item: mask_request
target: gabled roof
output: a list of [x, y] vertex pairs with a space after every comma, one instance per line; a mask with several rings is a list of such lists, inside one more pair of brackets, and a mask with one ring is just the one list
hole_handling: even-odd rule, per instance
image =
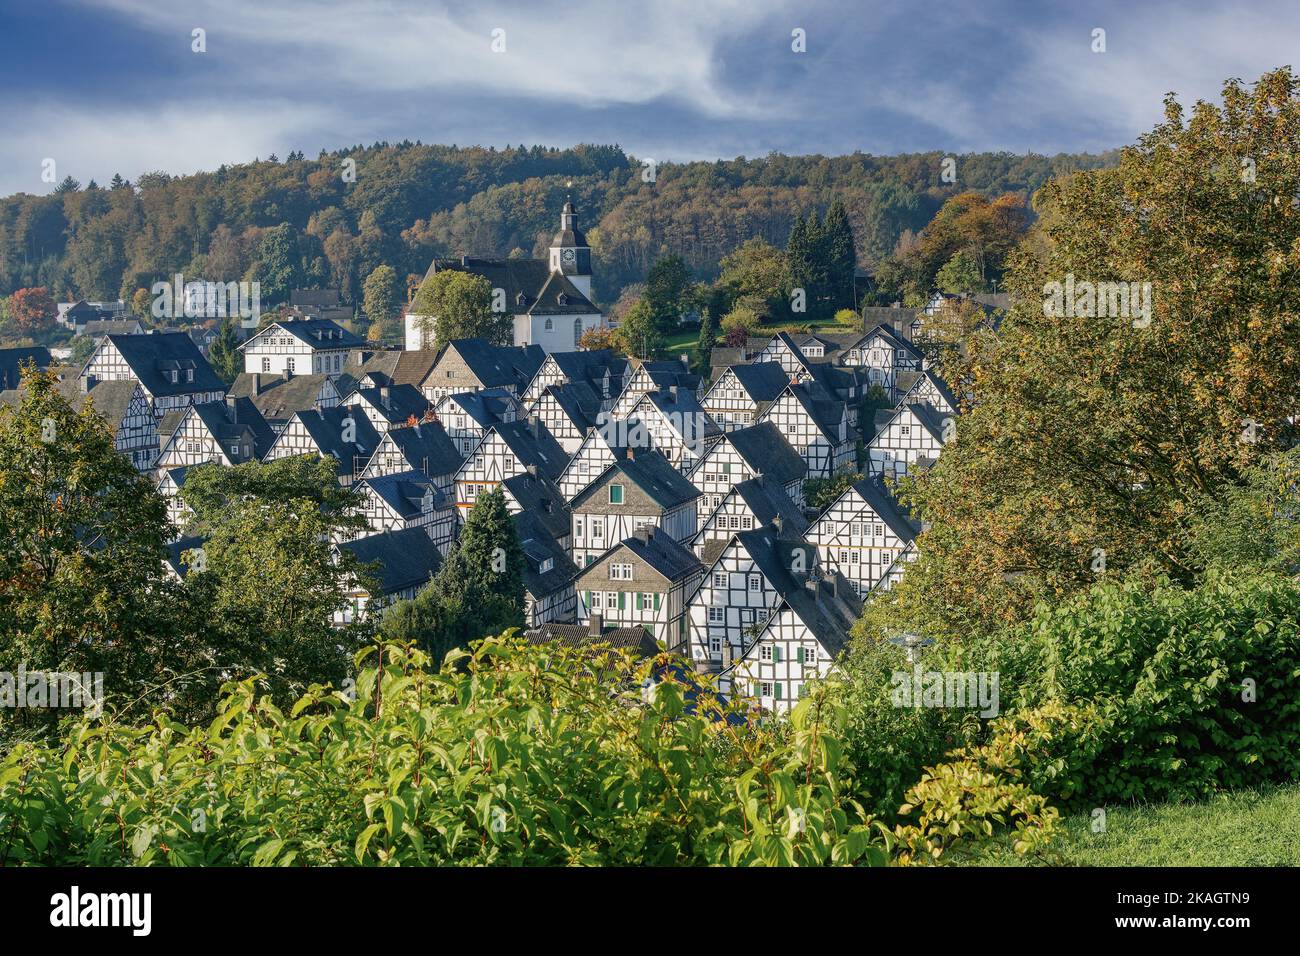
[[506, 479], [503, 483], [514, 499], [518, 502], [524, 513], [530, 514], [549, 535], [557, 539], [566, 538], [570, 533], [570, 512], [563, 496], [553, 481], [540, 474], [529, 471]]
[[197, 416], [216, 440], [224, 444], [243, 435], [244, 426], [252, 430], [253, 437], [253, 455], [260, 460], [269, 450], [275, 439], [275, 433], [249, 398], [231, 398], [225, 401], [201, 403], [190, 406], [187, 411]]
[[839, 500], [851, 493], [857, 493], [867, 504], [900, 539], [907, 542], [912, 541], [920, 531], [919, 525], [911, 520], [906, 511], [887, 489], [880, 478], [868, 477], [857, 482], [847, 489], [823, 512], [823, 516], [829, 512]]
[[923, 382], [928, 382], [934, 388], [953, 410], [957, 411], [960, 407], [958, 399], [945, 382], [932, 370], [928, 369], [917, 374], [916, 380], [909, 386], [901, 404], [921, 403], [916, 401], [917, 397], [916, 393], [920, 388]]
[[[578, 569], [536, 513], [526, 510], [514, 517], [516, 528], [525, 557], [522, 577], [526, 590], [536, 601], [572, 584]], [[540, 567], [547, 559], [554, 563], [548, 571], [542, 571]]]
[[938, 412], [930, 404], [922, 403], [920, 404], [910, 404], [905, 406], [937, 441], [944, 442], [944, 421], [953, 416]]
[[413, 385], [405, 384], [372, 388], [359, 388], [343, 399], [345, 404], [355, 404], [354, 399], [360, 397], [391, 425], [402, 425], [414, 417], [418, 422], [432, 405], [420, 389]]
[[885, 339], [891, 347], [905, 351], [911, 357], [915, 359], [922, 359], [922, 353], [909, 341], [896, 331], [892, 325], [878, 322], [854, 342], [851, 348], [860, 348], [865, 347], [868, 341], [878, 335]]
[[400, 517], [406, 520], [418, 518], [423, 512], [423, 500], [427, 492], [433, 489], [433, 485], [423, 472], [413, 470], [364, 479], [362, 483], [366, 485]]
[[354, 555], [363, 565], [378, 561], [378, 567], [370, 569], [379, 581], [379, 595], [390, 595], [428, 582], [441, 566], [442, 559], [438, 549], [423, 526], [375, 534], [340, 544], [339, 548]]
[[641, 657], [654, 657], [660, 652], [655, 641], [643, 627], [603, 627], [598, 635], [592, 635], [590, 625], [562, 624], [550, 622], [525, 633], [525, 638], [532, 644], [558, 644], [566, 647], [579, 649], [607, 645], [615, 649], [630, 651]]
[[453, 474], [461, 467], [464, 459], [441, 425], [435, 422], [426, 422], [411, 427], [390, 429], [382, 439], [381, 444], [392, 445], [402, 454], [412, 469], [421, 470], [431, 477]]
[[[379, 444], [380, 436], [370, 421], [359, 409], [342, 405], [317, 411], [313, 409], [297, 412], [294, 417], [301, 423], [321, 452], [332, 456], [338, 460], [341, 473], [351, 473], [357, 458], [368, 459]], [[344, 419], [351, 419], [354, 424], [356, 441], [352, 443], [345, 443], [342, 438]]]
[[317, 398], [329, 377], [325, 374], [295, 375], [288, 377], [263, 373], [240, 373], [231, 386], [228, 395], [250, 399], [268, 422], [286, 422], [297, 412], [314, 408]]
[[811, 419], [832, 443], [838, 442], [838, 426], [845, 413], [844, 403], [834, 400], [819, 386], [814, 381], [788, 385], [787, 390], [806, 411]]
[[612, 370], [613, 375], [622, 375], [627, 369], [627, 360], [610, 349], [552, 352], [549, 357], [570, 382], [580, 381], [595, 382], [602, 378], [607, 370]]
[[701, 492], [689, 481], [657, 450], [624, 448], [614, 448], [616, 459], [599, 477], [572, 499], [572, 507], [577, 509], [599, 490], [620, 476], [635, 484], [658, 506], [667, 512], [701, 497]]
[[545, 359], [545, 351], [539, 345], [517, 346], [497, 346], [482, 338], [457, 339], [448, 344], [447, 350], [457, 354], [484, 388], [498, 386], [524, 389], [536, 373]]
[[[549, 261], [544, 259], [489, 259], [464, 256], [458, 259], [434, 259], [426, 273], [426, 279], [440, 271], [454, 270], [482, 276], [495, 288], [504, 289], [507, 309], [511, 314], [598, 314], [599, 310], [589, 300], [565, 275], [551, 272]], [[562, 305], [557, 301], [560, 295], [566, 296], [568, 302]]]
[[143, 324], [137, 319], [97, 319], [86, 322], [82, 333], [89, 336], [95, 336], [109, 334], [143, 334]]
[[387, 350], [373, 353], [359, 365], [349, 364], [349, 372], [358, 382], [368, 375], [377, 386], [390, 385], [410, 385], [420, 387], [434, 366], [440, 354], [437, 350]]
[[208, 538], [201, 536], [183, 536], [166, 544], [167, 554], [165, 560], [177, 577], [183, 580], [187, 576], [189, 569], [189, 564], [184, 561], [185, 552], [201, 548]]
[[773, 422], [768, 421], [724, 433], [724, 438], [756, 473], [773, 480], [782, 486], [807, 475], [808, 463], [799, 455]]
[[0, 349], [0, 390], [18, 388], [21, 382], [21, 367], [30, 362], [38, 368], [46, 368], [53, 364], [53, 359], [48, 349], [42, 346]]
[[750, 397], [757, 402], [772, 402], [779, 396], [784, 387], [790, 383], [790, 376], [778, 362], [760, 362], [732, 366], [730, 370]]
[[505, 420], [506, 413], [513, 410], [518, 417], [521, 411], [519, 400], [502, 387], [492, 387], [473, 392], [463, 392], [445, 396], [443, 400], [452, 399], [472, 419], [481, 427], [486, 428]]
[[559, 385], [552, 385], [543, 390], [541, 398], [550, 395], [561, 410], [577, 429], [584, 432], [595, 426], [601, 409], [601, 398], [589, 384], [583, 380]]
[[759, 477], [736, 483], [728, 494], [742, 499], [753, 514], [757, 525], [762, 526], [771, 524], [778, 519], [782, 527], [801, 534], [808, 528], [808, 522], [801, 510], [785, 491], [783, 485], [769, 477]]
[[569, 457], [544, 425], [539, 422], [517, 421], [492, 424], [489, 434], [484, 437], [485, 442], [492, 431], [498, 434], [522, 467], [535, 466], [539, 473], [552, 480], [557, 479], [567, 465]]
[[683, 439], [689, 443], [721, 435], [721, 429], [700, 404], [693, 389], [671, 386], [665, 389], [645, 393], [637, 402], [629, 413], [629, 421], [635, 417], [637, 408], [646, 403], [652, 404]]
[[[150, 394], [156, 397], [188, 394], [209, 391], [226, 392], [227, 387], [217, 376], [192, 339], [184, 332], [164, 332], [142, 335], [109, 334], [101, 342], [100, 349], [108, 342], [120, 353], [133, 374]], [[174, 370], [179, 371], [177, 383], [171, 382], [169, 373]], [[186, 382], [184, 372], [193, 369], [193, 382]]]
[[693, 553], [661, 528], [648, 527], [616, 544], [593, 564], [579, 571], [580, 577], [605, 564], [617, 555], [620, 550], [626, 550], [637, 556], [651, 568], [670, 582], [678, 581], [702, 570], [702, 566]]
[[[817, 549], [805, 539], [786, 530], [765, 527], [738, 533], [735, 540], [750, 556], [769, 583], [828, 651], [836, 653], [848, 643], [850, 630], [861, 612], [861, 605], [853, 594], [850, 583], [834, 570], [830, 572], [830, 579], [823, 580], [824, 571], [817, 558]], [[768, 619], [775, 620], [780, 610], [779, 606]], [[796, 573], [796, 566], [808, 569]]]
[[243, 351], [251, 344], [266, 336], [277, 334], [277, 331], [291, 335], [314, 350], [329, 350], [363, 348], [366, 343], [359, 337], [345, 329], [337, 323], [326, 319], [287, 319], [268, 325], [239, 346], [239, 350]]
[[116, 429], [128, 412], [132, 398], [140, 387], [138, 382], [131, 380], [99, 381], [86, 393], [82, 393], [80, 386], [80, 379], [68, 378], [59, 382], [57, 388], [75, 409], [79, 410], [89, 396], [97, 413]]
[[657, 389], [664, 389], [674, 386], [693, 393], [698, 389], [701, 381], [700, 376], [692, 373], [681, 361], [667, 360], [644, 361], [634, 360], [630, 363], [638, 370], [643, 370]]

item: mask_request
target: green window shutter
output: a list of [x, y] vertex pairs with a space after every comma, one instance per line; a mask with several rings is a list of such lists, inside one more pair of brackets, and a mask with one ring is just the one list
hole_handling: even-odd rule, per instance
[[796, 656], [797, 662], [801, 664], [805, 663], [805, 650], [801, 647], [796, 650]]
[[774, 698], [778, 700], [782, 699], [783, 693], [782, 684], [779, 682], [774, 682], [773, 688], [774, 690]]
[[776, 664], [782, 661], [782, 648], [778, 645], [773, 646], [773, 660]]
[[592, 591], [588, 590], [584, 592], [585, 607], [589, 608], [592, 606], [591, 593]]
[[625, 610], [625, 592], [620, 591], [618, 594], [618, 610]]
[[654, 593], [654, 608], [656, 611], [660, 609], [661, 597], [660, 593]]
[[641, 592], [636, 592], [635, 595], [636, 598], [635, 605], [637, 611], [643, 610], [642, 601], [642, 596]]

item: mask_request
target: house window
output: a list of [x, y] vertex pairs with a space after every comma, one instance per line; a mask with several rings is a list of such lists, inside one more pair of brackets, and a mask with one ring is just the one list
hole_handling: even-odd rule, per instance
[[728, 585], [728, 575], [724, 572], [714, 572], [713, 577], [713, 587], [726, 588]]
[[762, 587], [761, 575], [750, 575], [748, 579], [748, 588], [750, 592], [760, 591]]
[[194, 378], [194, 373], [193, 369], [186, 369], [186, 382], [193, 382]]
[[910, 434], [910, 426], [902, 425], [900, 428], [900, 432], [902, 437], [908, 437]]
[[262, 366], [262, 372], [271, 372], [271, 361], [269, 357], [263, 357], [261, 362]]
[[765, 697], [770, 697], [773, 693], [773, 684], [769, 682], [760, 682], [758, 686], [760, 696]]
[[710, 624], [721, 624], [725, 622], [725, 609], [721, 607], [710, 607], [708, 610], [708, 620]]
[[649, 609], [655, 602], [651, 593], [641, 593], [638, 597], [638, 609]]
[[541, 563], [539, 567], [539, 573], [545, 573], [553, 569], [554, 563], [553, 558], [546, 558]]
[[171, 370], [170, 375], [170, 380], [173, 384], [178, 382], [178, 372], [175, 370]]
[[295, 370], [295, 360], [292, 356], [286, 359], [285, 369], [287, 373], [293, 373]]
[[573, 331], [575, 347], [577, 345], [583, 331], [581, 319], [575, 319]]
[[763, 645], [760, 649], [760, 660], [768, 662], [772, 661], [773, 657], [772, 648], [770, 645]]
[[597, 610], [602, 609], [603, 605], [603, 592], [596, 591], [590, 593], [589, 598], [590, 598], [589, 605], [592, 609]]
[[624, 500], [624, 486], [620, 484], [613, 484], [609, 486], [608, 501], [612, 504], [622, 504]]
[[551, 332], [554, 328], [554, 324], [552, 318], [547, 318], [544, 323], [544, 331]]
[[598, 540], [603, 538], [603, 523], [593, 521], [590, 530], [592, 538]]
[[619, 563], [611, 563], [609, 570], [609, 576], [611, 579], [624, 580], [632, 580], [633, 576], [633, 567], [631, 564]]
[[576, 538], [582, 538], [584, 535], [584, 523], [582, 517], [576, 517], [574, 525], [574, 533]]
[[709, 650], [712, 655], [717, 655], [721, 653], [721, 638], [716, 635], [710, 635], [709, 640]]

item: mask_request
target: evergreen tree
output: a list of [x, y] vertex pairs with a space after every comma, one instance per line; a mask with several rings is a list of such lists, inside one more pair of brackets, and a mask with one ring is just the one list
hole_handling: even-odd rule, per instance
[[385, 640], [419, 643], [439, 662], [450, 651], [509, 628], [524, 626], [523, 552], [514, 523], [506, 507], [502, 492], [497, 488], [479, 498], [467, 518], [459, 538], [432, 582], [411, 601], [399, 602], [384, 615], [379, 630]]
[[702, 318], [700, 333], [697, 345], [697, 367], [701, 374], [708, 374], [711, 353], [716, 344], [716, 330], [711, 310], [705, 308]]
[[825, 233], [818, 217], [815, 212], [806, 219], [797, 218], [787, 243], [786, 250], [793, 290], [803, 289], [805, 314], [795, 313], [795, 318], [819, 318], [827, 314], [828, 278]]
[[829, 301], [826, 310], [829, 315], [842, 308], [857, 308], [854, 299], [854, 277], [856, 270], [855, 241], [845, 208], [838, 199], [830, 206], [823, 227], [823, 238], [826, 262]]
[[230, 385], [243, 370], [243, 356], [238, 352], [239, 340], [232, 320], [227, 318], [221, 324], [218, 334], [209, 349], [209, 362], [220, 379]]
[[681, 256], [673, 254], [659, 260], [651, 267], [647, 276], [645, 298], [660, 329], [666, 333], [671, 333], [677, 326], [684, 307], [690, 281], [690, 272]]

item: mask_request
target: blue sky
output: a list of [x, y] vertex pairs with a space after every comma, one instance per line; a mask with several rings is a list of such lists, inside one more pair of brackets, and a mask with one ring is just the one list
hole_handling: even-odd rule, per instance
[[[182, 173], [301, 149], [306, 153], [386, 139], [467, 144], [616, 142], [638, 157], [662, 160], [861, 151], [880, 154], [925, 150], [1094, 151], [1125, 144], [1158, 120], [1166, 91], [1185, 99], [1214, 98], [1226, 77], [1254, 78], [1267, 69], [1294, 62], [1300, 53], [1300, 4], [1293, 2], [1012, 2], [697, 0], [473, 0], [0, 0], [0, 193], [50, 191], [40, 178], [43, 158], [83, 182], [155, 170]], [[192, 53], [192, 30], [206, 31], [206, 53]], [[796, 27], [806, 33], [806, 53], [790, 49]], [[1105, 29], [1106, 52], [1092, 52], [1094, 29]], [[504, 30], [505, 52], [492, 52], [493, 30]]]

